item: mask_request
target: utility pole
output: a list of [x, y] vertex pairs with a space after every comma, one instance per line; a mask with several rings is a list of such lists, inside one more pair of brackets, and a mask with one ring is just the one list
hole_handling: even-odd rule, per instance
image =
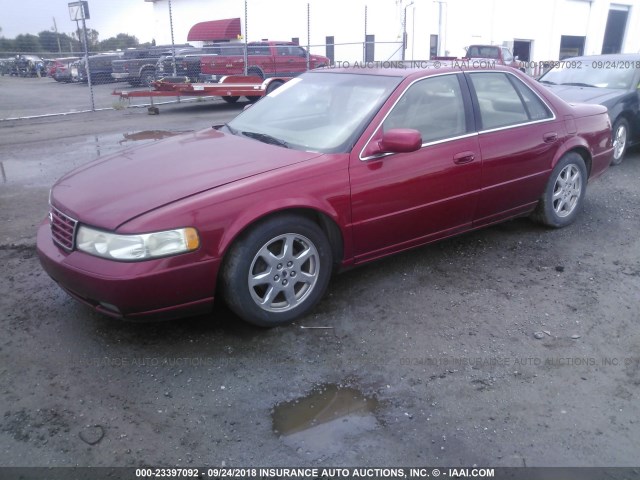
[[63, 52], [62, 51], [61, 47], [60, 40], [59, 36], [56, 22], [55, 17], [51, 17], [53, 18], [54, 31], [56, 35], [57, 45], [58, 45], [59, 53]]
[[407, 40], [407, 8], [413, 5], [414, 3], [412, 0], [411, 3], [407, 4], [404, 8], [403, 24], [403, 28], [402, 51], [402, 58], [403, 62], [406, 58]]
[[443, 48], [445, 43], [443, 34], [444, 30], [443, 23], [443, 3], [446, 3], [445, 0], [434, 0], [434, 3], [438, 3], [438, 9], [439, 7], [438, 16], [438, 55], [443, 57], [444, 53]]

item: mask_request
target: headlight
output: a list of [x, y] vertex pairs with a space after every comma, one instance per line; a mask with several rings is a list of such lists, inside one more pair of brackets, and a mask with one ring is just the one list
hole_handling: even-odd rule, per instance
[[200, 244], [198, 234], [195, 228], [186, 228], [136, 235], [120, 235], [94, 229], [81, 225], [78, 230], [76, 243], [78, 250], [94, 255], [109, 259], [123, 261], [144, 260], [178, 254], [196, 250]]

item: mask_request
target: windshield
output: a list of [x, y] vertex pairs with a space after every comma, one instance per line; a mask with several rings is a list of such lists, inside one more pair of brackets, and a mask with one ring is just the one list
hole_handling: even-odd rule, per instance
[[630, 88], [633, 77], [635, 72], [635, 68], [595, 68], [598, 62], [574, 61], [569, 60], [567, 63], [568, 67], [556, 67], [544, 74], [538, 81], [549, 84], [568, 85], [626, 90]]
[[466, 58], [486, 58], [499, 59], [499, 50], [497, 47], [485, 46], [470, 46], [467, 52]]
[[310, 72], [293, 79], [265, 97], [227, 124], [233, 134], [248, 132], [251, 138], [260, 139], [271, 137], [271, 143], [277, 143], [295, 149], [326, 153], [347, 152], [381, 106], [401, 81], [401, 77], [336, 73], [314, 73]]

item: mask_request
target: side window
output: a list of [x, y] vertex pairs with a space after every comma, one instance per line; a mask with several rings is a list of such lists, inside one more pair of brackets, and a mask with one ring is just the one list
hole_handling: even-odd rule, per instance
[[468, 74], [477, 96], [482, 124], [480, 129], [485, 130], [529, 122], [529, 117], [519, 95], [507, 77], [506, 73], [492, 72], [480, 72]]
[[548, 108], [534, 92], [520, 80], [512, 76], [512, 81], [524, 101], [525, 106], [531, 121], [541, 120], [549, 118], [552, 118], [553, 114]]
[[248, 55], [270, 55], [270, 49], [268, 45], [257, 45], [251, 46], [251, 44], [248, 48]]
[[513, 56], [510, 51], [509, 49], [505, 48], [502, 49], [503, 59], [505, 63], [511, 63], [513, 60]]
[[396, 128], [408, 128], [418, 130], [422, 136], [423, 143], [459, 136], [467, 132], [464, 102], [460, 88], [457, 74], [450, 74], [420, 80], [409, 87], [394, 107], [383, 123], [383, 130], [385, 131]]

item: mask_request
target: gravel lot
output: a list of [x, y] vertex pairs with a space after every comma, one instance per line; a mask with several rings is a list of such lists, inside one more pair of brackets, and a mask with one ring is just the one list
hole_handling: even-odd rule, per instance
[[[92, 312], [63, 293], [41, 269], [34, 249], [36, 225], [46, 216], [48, 189], [55, 179], [72, 168], [128, 146], [176, 132], [196, 130], [231, 119], [244, 107], [209, 100], [162, 106], [158, 117], [138, 108], [0, 122], [0, 436], [1, 466], [190, 466], [361, 466], [365, 465], [534, 466], [637, 466], [640, 441], [640, 239], [639, 153], [633, 151], [626, 161], [589, 186], [584, 211], [575, 224], [563, 230], [548, 230], [523, 218], [382, 260], [337, 276], [315, 312], [290, 326], [265, 331], [245, 325], [219, 304], [213, 315], [162, 323], [133, 324], [115, 321]], [[57, 84], [49, 79], [0, 78], [0, 118], [85, 109], [86, 86]], [[101, 85], [99, 105], [114, 101], [108, 94], [115, 85]]]

